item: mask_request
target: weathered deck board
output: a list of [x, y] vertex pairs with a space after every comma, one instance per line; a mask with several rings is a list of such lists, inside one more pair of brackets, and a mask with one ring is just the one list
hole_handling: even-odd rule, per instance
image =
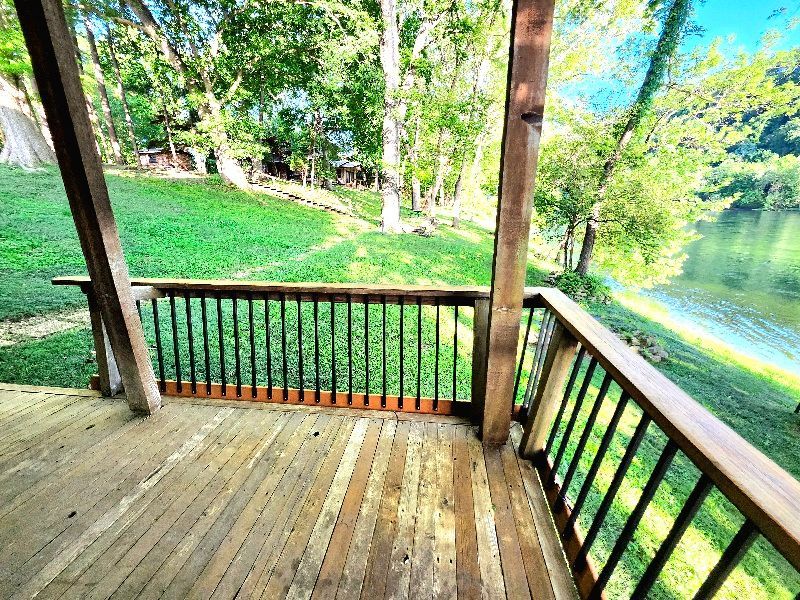
[[17, 598], [285, 598], [383, 598], [574, 597], [567, 570], [536, 481], [510, 447], [484, 450], [470, 425], [454, 419], [396, 420], [385, 414], [305, 407], [252, 408], [233, 403], [166, 402], [162, 410], [147, 418], [133, 416], [124, 403], [63, 389], [0, 387], [0, 467], [0, 597]]

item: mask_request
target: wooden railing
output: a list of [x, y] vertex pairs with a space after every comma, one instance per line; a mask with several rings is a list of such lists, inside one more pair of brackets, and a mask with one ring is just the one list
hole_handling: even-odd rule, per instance
[[[138, 311], [151, 352], [154, 371], [162, 394], [310, 404], [440, 414], [479, 415], [471, 399], [482, 397], [480, 371], [484, 368], [489, 289], [484, 287], [356, 286], [345, 284], [285, 283], [146, 279], [131, 280]], [[91, 312], [99, 373], [94, 384], [109, 395], [120, 390], [119, 380], [88, 277], [62, 277], [52, 280], [57, 285], [79, 285], [87, 295]], [[527, 320], [527, 342], [536, 339], [535, 309], [530, 308], [522, 318]], [[532, 292], [525, 302], [533, 302]]]
[[[671, 528], [640, 573], [628, 568], [613, 596], [618, 597], [622, 588], [634, 598], [647, 598], [699, 511], [714, 498], [717, 531], [739, 522], [714, 566], [697, 589], [695, 598], [712, 598], [755, 542], [761, 538], [753, 552], [762, 556], [775, 547], [790, 564], [786, 594], [793, 598], [800, 579], [800, 483], [715, 417], [556, 289], [538, 289], [538, 303], [547, 309], [551, 325], [546, 326], [545, 350], [534, 396], [528, 400], [520, 452], [535, 461], [582, 598], [600, 598], [614, 577], [660, 487], [666, 483], [673, 500], [684, 502], [672, 520]], [[623, 487], [638, 497], [630, 510], [620, 495]], [[603, 470], [607, 476], [601, 484], [598, 474]], [[681, 482], [695, 481], [682, 491]]]
[[[731, 535], [716, 564], [696, 591], [696, 598], [712, 598], [745, 554], [763, 554], [765, 546], [777, 549], [795, 570], [800, 569], [800, 484], [676, 386], [558, 290], [532, 287], [525, 291], [514, 394], [507, 404], [525, 424], [519, 452], [535, 461], [580, 594], [585, 598], [601, 598], [618, 571], [625, 571], [626, 589], [634, 599], [648, 596], [704, 504], [723, 496], [730, 508], [714, 506], [720, 529], [739, 519], [738, 531]], [[481, 416], [484, 377], [489, 288], [473, 287], [376, 286], [133, 279], [134, 295], [153, 356], [153, 364], [162, 392], [172, 394], [430, 413]], [[670, 492], [682, 502], [660, 544], [640, 572], [628, 568], [624, 558], [660, 486], [676, 477], [690, 486], [670, 484]], [[102, 389], [113, 394], [118, 378], [88, 277], [54, 279], [59, 285], [80, 285], [89, 298]], [[638, 498], [630, 509], [620, 496], [626, 489]]]

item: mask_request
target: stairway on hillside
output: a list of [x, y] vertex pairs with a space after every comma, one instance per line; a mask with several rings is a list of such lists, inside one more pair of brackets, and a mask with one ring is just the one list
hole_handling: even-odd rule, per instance
[[[335, 213], [350, 216], [352, 215], [352, 209], [337, 198], [333, 197], [329, 198], [322, 198], [317, 195], [314, 198], [301, 195], [301, 193], [298, 189], [297, 193], [283, 189], [274, 182], [273, 178], [263, 177], [258, 178], [250, 181], [254, 189], [259, 190], [282, 199], [296, 202], [304, 205], [322, 209]], [[331, 194], [326, 194], [326, 196], [334, 196]]]

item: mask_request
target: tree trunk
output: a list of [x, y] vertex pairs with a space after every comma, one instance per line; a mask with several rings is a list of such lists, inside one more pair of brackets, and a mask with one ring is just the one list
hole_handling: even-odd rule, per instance
[[671, 6], [655, 49], [650, 61], [650, 65], [634, 102], [628, 110], [628, 118], [617, 139], [614, 150], [605, 163], [598, 188], [597, 199], [593, 206], [586, 228], [579, 258], [575, 271], [584, 277], [588, 272], [600, 224], [602, 206], [609, 183], [617, 165], [630, 141], [636, 128], [650, 109], [656, 94], [660, 88], [670, 60], [677, 50], [681, 36], [689, 17], [691, 6], [691, 0], [674, 0]]
[[114, 46], [113, 35], [111, 29], [107, 27], [107, 39], [109, 54], [116, 80], [117, 91], [122, 105], [125, 122], [136, 166], [139, 167], [139, 149], [134, 127], [133, 120], [131, 115], [126, 93], [123, 82], [120, 68], [115, 51]]
[[381, 230], [385, 232], [399, 232], [403, 230], [400, 215], [400, 131], [401, 125], [398, 113], [397, 99], [400, 80], [400, 63], [396, 0], [381, 0], [381, 8], [383, 24], [383, 33], [380, 40], [380, 57], [385, 83], [384, 111], [382, 129], [382, 197]]
[[44, 164], [55, 163], [55, 156], [41, 130], [33, 120], [24, 113], [17, 101], [13, 86], [0, 76], [0, 129], [3, 139], [3, 146], [0, 152], [0, 163], [21, 167], [29, 170], [37, 168]]
[[119, 142], [114, 124], [103, 71], [101, 66], [95, 38], [89, 19], [85, 18], [84, 23], [99, 96], [107, 132], [110, 143], [113, 160], [117, 164], [122, 164], [124, 163]]
[[437, 166], [435, 178], [433, 186], [429, 188], [426, 194], [426, 211], [430, 219], [435, 218], [435, 208], [436, 200], [439, 195], [442, 188], [449, 164], [449, 158], [445, 152], [443, 152], [443, 148], [445, 137], [445, 132], [441, 129], [437, 146]]
[[463, 181], [466, 169], [466, 160], [462, 160], [455, 186], [453, 197], [452, 218], [452, 228], [459, 228], [461, 219], [461, 211], [463, 192]]
[[421, 183], [417, 174], [417, 162], [419, 157], [420, 143], [419, 127], [420, 125], [419, 117], [416, 117], [415, 124], [414, 141], [409, 159], [411, 163], [412, 173], [412, 211], [420, 212], [422, 208], [421, 203]]

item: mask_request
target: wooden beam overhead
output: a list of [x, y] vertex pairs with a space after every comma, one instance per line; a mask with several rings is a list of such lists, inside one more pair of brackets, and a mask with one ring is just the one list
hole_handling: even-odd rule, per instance
[[72, 36], [67, 25], [61, 0], [14, 0], [48, 122], [68, 199], [100, 313], [108, 334], [131, 410], [151, 413], [160, 407], [160, 399], [141, 325], [137, 315], [131, 289], [127, 265], [124, 258], [94, 137], [79, 76]]
[[502, 445], [508, 440], [512, 411], [512, 402], [523, 295], [526, 272], [528, 245], [535, 178], [543, 119], [554, 6], [554, 0], [513, 0], [505, 119], [501, 159], [501, 176], [498, 194], [497, 221], [490, 302], [485, 398], [481, 434], [484, 445]]

